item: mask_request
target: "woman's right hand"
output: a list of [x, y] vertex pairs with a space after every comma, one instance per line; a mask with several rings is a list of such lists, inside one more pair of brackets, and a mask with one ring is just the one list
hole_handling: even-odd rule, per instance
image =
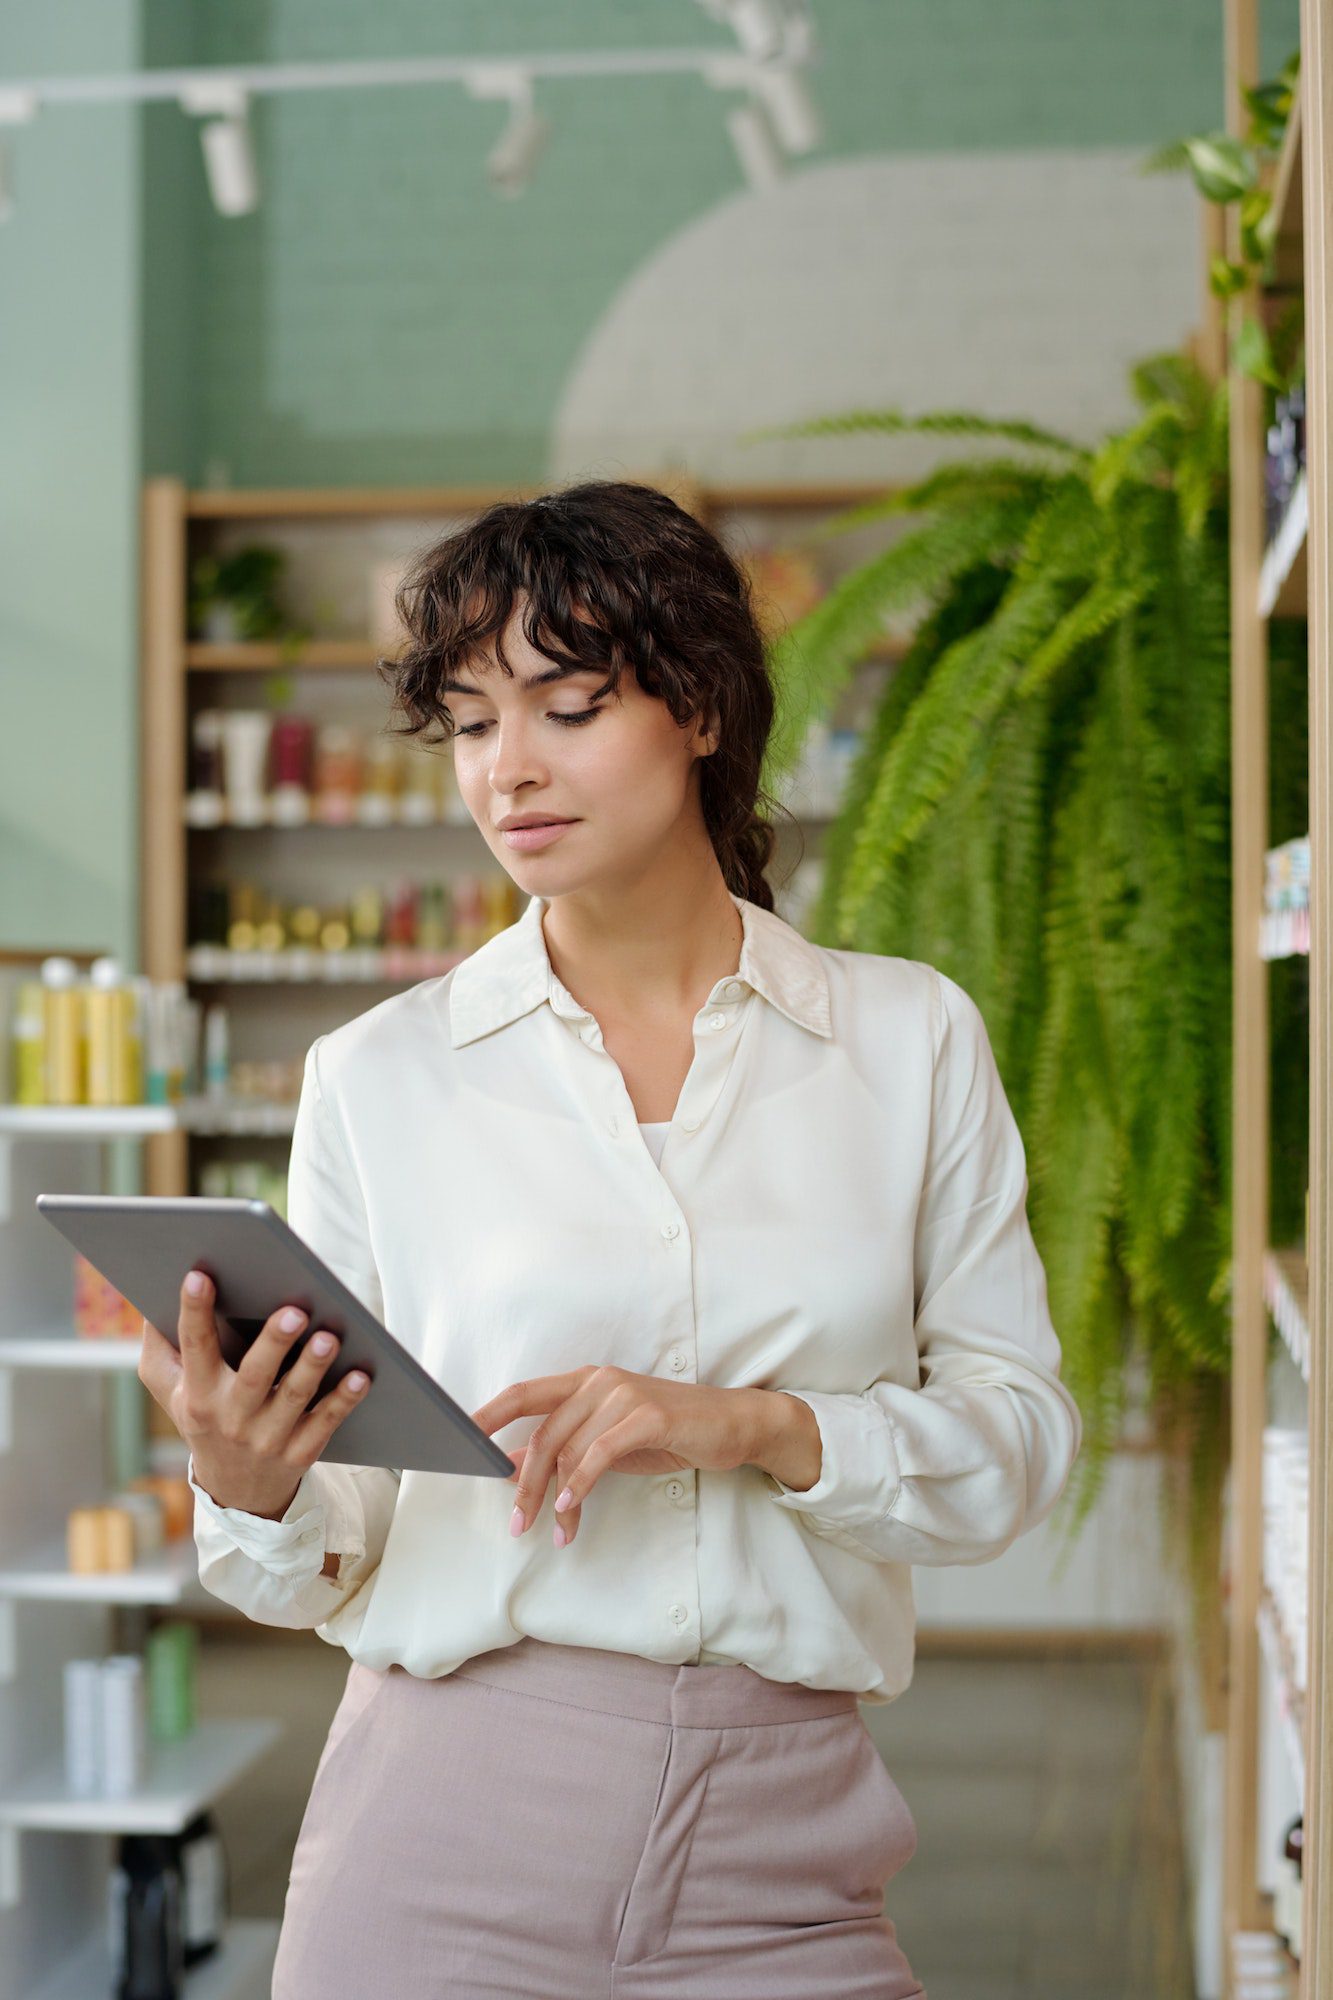
[[[335, 1429], [367, 1393], [367, 1377], [354, 1371], [307, 1410], [339, 1348], [338, 1338], [328, 1331], [313, 1336], [275, 1387], [277, 1372], [307, 1323], [300, 1308], [281, 1308], [271, 1315], [234, 1370], [222, 1356], [213, 1313], [214, 1289], [206, 1274], [190, 1273], [182, 1285], [178, 1323], [179, 1354], [168, 1339], [145, 1319], [138, 1376], [190, 1445], [196, 1482], [219, 1504], [278, 1521], [287, 1512], [305, 1472], [320, 1457]], [[204, 1279], [198, 1296], [189, 1290], [191, 1277]], [[320, 1341], [328, 1341], [326, 1352], [315, 1352]]]

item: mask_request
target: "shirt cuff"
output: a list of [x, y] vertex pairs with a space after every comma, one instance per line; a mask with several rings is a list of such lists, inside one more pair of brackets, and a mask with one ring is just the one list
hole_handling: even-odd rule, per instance
[[819, 1425], [822, 1447], [821, 1477], [806, 1491], [792, 1489], [768, 1472], [774, 1504], [811, 1514], [850, 1531], [884, 1519], [896, 1504], [902, 1484], [898, 1451], [889, 1419], [880, 1405], [868, 1396], [792, 1390], [783, 1386], [783, 1393], [797, 1397], [812, 1409]]
[[323, 1504], [313, 1498], [311, 1472], [304, 1474], [292, 1501], [279, 1521], [268, 1520], [247, 1511], [219, 1505], [196, 1481], [192, 1453], [187, 1464], [187, 1479], [194, 1496], [196, 1524], [200, 1522], [273, 1575], [304, 1583], [322, 1571], [325, 1549], [325, 1520]]

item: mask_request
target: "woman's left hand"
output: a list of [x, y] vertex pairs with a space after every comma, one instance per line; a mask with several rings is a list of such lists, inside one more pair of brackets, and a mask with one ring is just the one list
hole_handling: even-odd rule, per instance
[[489, 1435], [519, 1417], [537, 1414], [543, 1418], [526, 1443], [509, 1452], [515, 1463], [517, 1502], [510, 1531], [520, 1535], [541, 1510], [553, 1472], [558, 1476], [556, 1546], [577, 1533], [582, 1502], [606, 1470], [643, 1474], [693, 1468], [731, 1470], [747, 1462], [755, 1440], [755, 1391], [670, 1381], [637, 1374], [612, 1365], [588, 1365], [575, 1370], [512, 1384], [472, 1413], [473, 1421]]

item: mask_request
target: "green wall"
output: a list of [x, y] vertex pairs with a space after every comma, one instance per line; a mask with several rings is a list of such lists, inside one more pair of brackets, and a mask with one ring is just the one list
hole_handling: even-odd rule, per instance
[[[0, 230], [0, 705], [0, 943], [131, 950], [137, 921], [137, 518], [141, 425], [139, 382], [141, 186], [138, 119], [127, 107], [50, 110], [12, 136], [16, 211]], [[135, 68], [139, 59], [137, 0], [49, 0], [45, 6], [0, 9], [0, 79], [63, 71], [74, 60], [83, 72]]]

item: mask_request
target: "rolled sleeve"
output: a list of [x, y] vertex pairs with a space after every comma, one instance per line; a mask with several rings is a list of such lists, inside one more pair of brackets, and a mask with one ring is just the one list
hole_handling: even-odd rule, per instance
[[1083, 1439], [1080, 1410], [1059, 1378], [1061, 1348], [1049, 1315], [1045, 1273], [1028, 1224], [1026, 1158], [979, 1009], [962, 988], [932, 967], [936, 998], [931, 1135], [914, 1240], [915, 1331], [920, 1375], [918, 1388], [882, 1379], [846, 1396], [783, 1389], [811, 1405], [819, 1422], [824, 1455], [819, 1482], [798, 1493], [771, 1479], [773, 1501], [803, 1514], [812, 1529], [875, 1559], [936, 1566], [990, 1561], [1050, 1513], [1065, 1485]]
[[[217, 1503], [196, 1481], [192, 1457], [188, 1475], [194, 1498], [194, 1526], [202, 1587], [261, 1623], [324, 1627], [360, 1594], [362, 1601], [383, 1554], [401, 1483], [398, 1469], [317, 1462], [306, 1470], [283, 1517], [277, 1522]], [[307, 1053], [289, 1160], [287, 1209], [289, 1225], [380, 1320], [385, 1315], [382, 1289], [370, 1242], [365, 1208], [347, 1150], [322, 1089], [319, 1071], [320, 1036]], [[327, 1553], [340, 1555], [337, 1576], [322, 1575]]]

